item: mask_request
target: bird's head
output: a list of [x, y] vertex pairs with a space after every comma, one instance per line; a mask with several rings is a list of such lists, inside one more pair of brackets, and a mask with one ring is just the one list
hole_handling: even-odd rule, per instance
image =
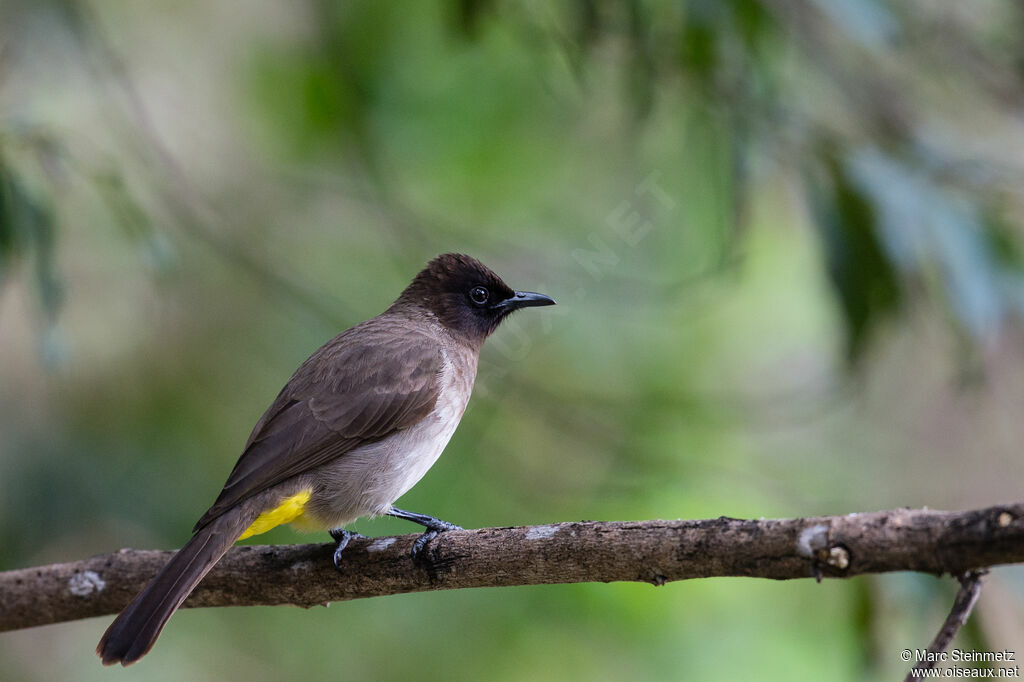
[[556, 301], [543, 294], [513, 290], [495, 273], [476, 259], [466, 255], [449, 253], [437, 256], [420, 271], [395, 303], [421, 305], [434, 314], [452, 332], [475, 344], [481, 344], [511, 312], [524, 307], [554, 305]]

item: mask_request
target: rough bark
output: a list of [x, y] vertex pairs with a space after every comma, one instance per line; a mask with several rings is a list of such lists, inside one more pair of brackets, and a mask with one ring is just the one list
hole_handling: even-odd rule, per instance
[[[588, 522], [446, 532], [430, 543], [416, 565], [408, 555], [416, 535], [353, 540], [345, 552], [341, 572], [333, 568], [331, 543], [284, 546], [239, 546], [230, 551], [184, 604], [190, 607], [292, 604], [306, 607], [337, 601], [428, 590], [580, 582], [641, 581], [659, 585], [670, 581], [717, 576], [743, 576], [776, 579], [839, 577], [894, 571], [960, 574], [993, 565], [1024, 562], [1024, 503], [958, 513], [905, 509], [831, 517], [770, 520], [717, 519], [689, 521]], [[113, 613], [121, 610], [171, 555], [167, 551], [124, 550], [79, 561], [0, 573], [0, 632]]]

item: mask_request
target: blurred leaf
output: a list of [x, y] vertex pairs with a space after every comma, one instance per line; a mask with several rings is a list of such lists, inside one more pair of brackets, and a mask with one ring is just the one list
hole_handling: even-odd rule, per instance
[[487, 13], [493, 10], [494, 0], [454, 0], [453, 5], [454, 24], [461, 36], [468, 39], [474, 39], [478, 37], [482, 20]]
[[649, 18], [638, 0], [632, 0], [629, 4], [629, 34], [631, 56], [628, 75], [628, 90], [635, 117], [639, 120], [647, 118], [653, 106], [655, 91], [655, 65], [651, 46]]
[[13, 261], [18, 255], [25, 241], [24, 236], [19, 234], [22, 224], [18, 218], [17, 199], [13, 178], [5, 165], [0, 161], [0, 285], [4, 282]]
[[595, 43], [602, 33], [602, 19], [597, 0], [577, 0], [574, 4], [575, 38], [584, 52]]
[[1003, 215], [995, 209], [991, 209], [986, 213], [985, 228], [993, 257], [1000, 267], [1024, 275], [1024, 250], [1017, 240], [1015, 229]]
[[9, 166], [0, 163], [0, 283], [5, 279], [14, 262], [32, 254], [38, 295], [43, 311], [51, 318], [55, 316], [63, 300], [63, 291], [56, 273], [55, 264], [55, 249], [56, 229], [52, 207], [36, 199], [26, 190], [22, 181]]
[[998, 284], [1006, 306], [1020, 319], [1024, 319], [1024, 252], [1015, 235], [1014, 228], [998, 210], [993, 209], [987, 212], [985, 220], [985, 228], [992, 257], [1000, 269]]
[[876, 215], [870, 200], [851, 180], [833, 152], [824, 151], [825, 162], [809, 173], [805, 185], [814, 221], [822, 238], [826, 269], [831, 283], [838, 297], [846, 329], [847, 355], [851, 362], [857, 361], [864, 351], [869, 334], [882, 318], [897, 309], [902, 297], [896, 273], [878, 241]]
[[22, 216], [26, 223], [26, 230], [31, 236], [35, 267], [34, 272], [40, 300], [43, 309], [51, 318], [55, 316], [63, 300], [63, 290], [56, 273], [55, 253], [56, 235], [56, 227], [51, 207], [31, 200], [27, 195], [21, 194], [21, 201], [23, 208]]
[[252, 87], [276, 134], [284, 133], [290, 147], [303, 156], [335, 156], [340, 152], [354, 153], [372, 170], [375, 163], [376, 149], [368, 121], [375, 91], [392, 65], [386, 57], [396, 29], [392, 14], [398, 10], [386, 3], [356, 2], [341, 4], [328, 0], [316, 0], [312, 5], [315, 15], [316, 38], [297, 50], [257, 55]]
[[717, 62], [717, 48], [723, 4], [712, 0], [691, 0], [687, 4], [685, 22], [682, 28], [679, 42], [680, 50], [680, 62], [684, 70], [695, 75], [700, 82], [706, 84], [711, 81]]
[[176, 258], [175, 252], [169, 241], [155, 229], [147, 213], [126, 186], [121, 176], [114, 173], [104, 173], [94, 176], [94, 185], [115, 221], [131, 242], [137, 245], [147, 266], [159, 273], [164, 273], [172, 268]]
[[0, 162], [0, 287], [4, 284], [10, 272], [17, 263], [31, 256], [37, 295], [45, 322], [40, 344], [42, 360], [49, 365], [61, 364], [67, 357], [67, 345], [55, 321], [64, 299], [64, 290], [56, 271], [56, 223], [51, 205], [35, 198], [25, 187], [23, 182], [10, 167]]
[[733, 0], [732, 6], [735, 28], [744, 45], [752, 54], [759, 51], [765, 38], [775, 27], [775, 23], [763, 4], [755, 0]]
[[276, 54], [257, 57], [253, 71], [252, 90], [260, 109], [268, 119], [271, 128], [281, 136], [288, 147], [303, 155], [336, 151], [336, 133], [352, 115], [350, 98], [325, 59], [319, 56], [305, 55]]
[[864, 149], [854, 153], [848, 161], [849, 171], [855, 182], [871, 199], [878, 215], [877, 226], [886, 255], [901, 272], [924, 281], [936, 280], [939, 288], [938, 295], [948, 301], [953, 315], [976, 339], [982, 339], [998, 329], [1006, 313], [998, 275], [1000, 267], [996, 252], [976, 208], [964, 198], [936, 185], [924, 172], [873, 149]]
[[896, 18], [884, 4], [878, 0], [815, 0], [815, 4], [849, 37], [859, 42], [866, 48], [878, 48], [898, 37], [900, 27]]

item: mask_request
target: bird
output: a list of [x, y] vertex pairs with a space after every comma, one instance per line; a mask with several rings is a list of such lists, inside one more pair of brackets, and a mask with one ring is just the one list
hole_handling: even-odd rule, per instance
[[298, 368], [257, 423], [217, 499], [195, 525], [190, 539], [107, 628], [95, 651], [105, 665], [130, 665], [149, 652], [168, 620], [210, 570], [236, 541], [287, 523], [301, 530], [328, 530], [336, 545], [332, 561], [340, 567], [344, 548], [356, 534], [344, 528], [358, 518], [386, 515], [417, 523], [426, 529], [411, 548], [413, 561], [437, 534], [460, 527], [431, 516], [401, 510], [392, 505], [421, 479], [442, 453], [463, 416], [475, 381], [479, 354], [484, 342], [514, 310], [556, 304], [544, 294], [514, 290], [482, 262], [464, 254], [446, 253], [431, 260], [383, 313], [347, 329], [320, 347]]

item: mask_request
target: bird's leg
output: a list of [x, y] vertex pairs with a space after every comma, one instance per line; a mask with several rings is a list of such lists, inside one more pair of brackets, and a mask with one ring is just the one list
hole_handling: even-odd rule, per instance
[[385, 514], [393, 517], [413, 522], [423, 526], [427, 529], [414, 543], [411, 554], [413, 559], [416, 560], [427, 543], [440, 533], [451, 530], [464, 530], [459, 526], [427, 515], [410, 512], [391, 507]]
[[336, 528], [329, 531], [330, 536], [337, 542], [337, 546], [333, 555], [333, 559], [335, 567], [340, 569], [340, 564], [342, 553], [352, 539], [357, 538], [364, 538], [365, 536], [353, 531], [349, 531], [343, 528]]

